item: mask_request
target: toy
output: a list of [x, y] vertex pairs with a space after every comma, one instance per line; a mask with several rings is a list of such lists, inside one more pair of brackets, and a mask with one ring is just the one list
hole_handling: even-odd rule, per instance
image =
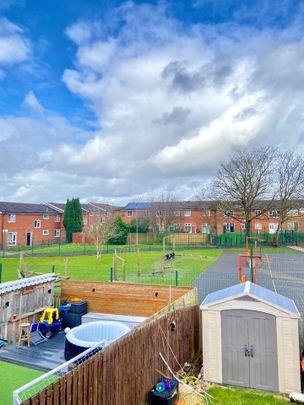
[[54, 332], [59, 332], [62, 328], [62, 320], [59, 316], [59, 312], [58, 308], [46, 308], [43, 313], [39, 321], [39, 329], [42, 334], [47, 338], [50, 339]]

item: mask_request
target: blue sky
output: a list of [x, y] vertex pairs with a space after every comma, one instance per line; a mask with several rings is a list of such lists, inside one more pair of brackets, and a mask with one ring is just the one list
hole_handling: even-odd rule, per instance
[[272, 144], [282, 149], [292, 147], [302, 154], [304, 141], [303, 123], [304, 57], [303, 27], [304, 3], [296, 0], [234, 0], [142, 1], [0, 0], [0, 199], [16, 201], [64, 201], [67, 197], [77, 196], [84, 200], [96, 200], [120, 203], [139, 198], [154, 198], [164, 191], [174, 193], [179, 198], [188, 199], [212, 176], [221, 160], [238, 147]]

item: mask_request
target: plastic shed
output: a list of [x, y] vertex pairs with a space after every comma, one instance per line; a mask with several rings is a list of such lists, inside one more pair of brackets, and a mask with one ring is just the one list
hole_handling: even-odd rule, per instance
[[254, 388], [270, 391], [279, 391], [283, 393], [300, 392], [300, 376], [299, 331], [298, 322], [300, 314], [293, 300], [273, 292], [248, 281], [243, 283], [209, 294], [200, 306], [202, 314], [203, 363], [205, 380], [216, 383]]

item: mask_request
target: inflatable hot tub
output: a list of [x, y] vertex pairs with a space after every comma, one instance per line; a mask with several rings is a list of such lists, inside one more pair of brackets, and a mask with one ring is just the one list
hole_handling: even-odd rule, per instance
[[81, 325], [72, 329], [66, 334], [64, 359], [69, 360], [91, 347], [100, 343], [101, 347], [105, 347], [130, 331], [132, 329], [124, 323], [112, 321], [99, 321], [95, 322], [92, 322]]

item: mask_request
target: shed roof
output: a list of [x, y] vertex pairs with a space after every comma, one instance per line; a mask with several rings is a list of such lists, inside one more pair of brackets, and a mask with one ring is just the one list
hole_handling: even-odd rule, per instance
[[268, 303], [273, 306], [280, 308], [290, 313], [295, 314], [299, 316], [299, 312], [293, 300], [284, 296], [269, 290], [259, 285], [251, 283], [252, 282], [248, 281], [244, 283], [240, 283], [230, 287], [208, 294], [202, 303], [200, 307], [209, 306], [215, 304], [219, 302], [227, 301], [235, 298], [239, 298], [243, 296], [248, 296], [261, 301]]
[[18, 290], [24, 288], [33, 286], [45, 283], [52, 281], [56, 281], [58, 277], [54, 274], [44, 274], [46, 275], [41, 275], [33, 277], [26, 278], [7, 282], [0, 284], [0, 295], [2, 295], [9, 292]]

